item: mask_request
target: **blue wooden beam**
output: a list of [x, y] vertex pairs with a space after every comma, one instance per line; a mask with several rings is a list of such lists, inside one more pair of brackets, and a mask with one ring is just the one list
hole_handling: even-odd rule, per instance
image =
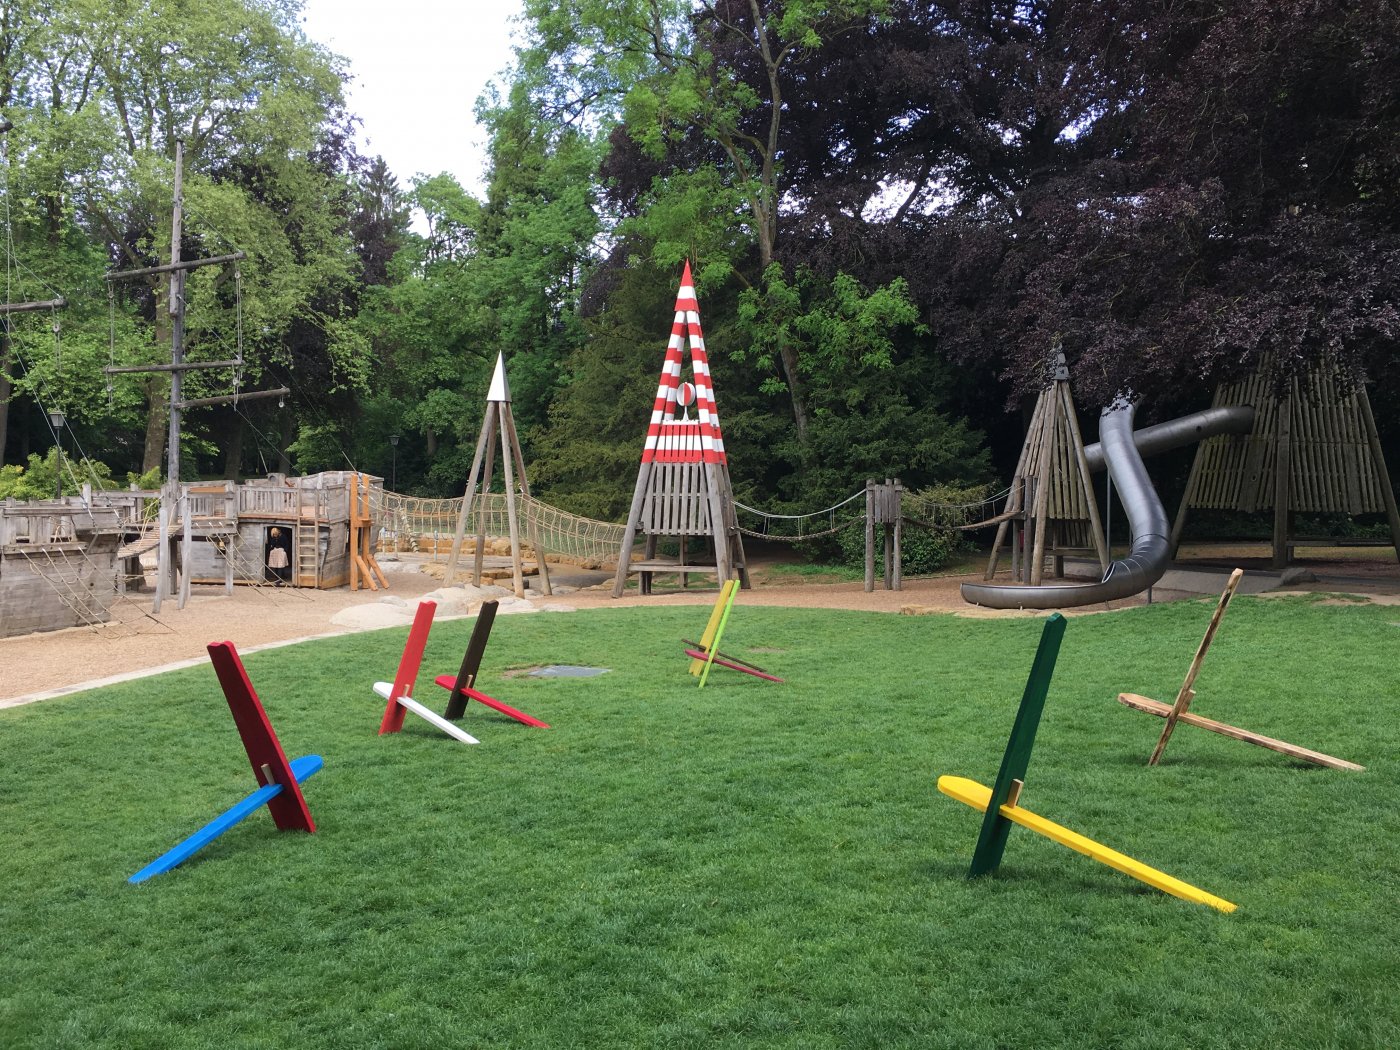
[[[284, 790], [282, 784], [270, 784], [261, 787], [129, 878], [128, 883], [137, 884], [153, 876], [173, 869], [273, 799]], [[296, 781], [299, 785], [322, 768], [323, 761], [320, 755], [309, 755], [293, 759], [290, 765]]]

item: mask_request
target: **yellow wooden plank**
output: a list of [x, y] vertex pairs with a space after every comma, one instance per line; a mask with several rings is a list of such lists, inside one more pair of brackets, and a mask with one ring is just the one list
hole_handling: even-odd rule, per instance
[[[1162, 891], [1188, 901], [1203, 904], [1224, 912], [1234, 912], [1236, 905], [1146, 865], [1019, 806], [1003, 805], [998, 811], [1003, 817]], [[991, 800], [991, 789], [967, 778], [942, 775], [936, 783], [939, 791], [984, 813]]]

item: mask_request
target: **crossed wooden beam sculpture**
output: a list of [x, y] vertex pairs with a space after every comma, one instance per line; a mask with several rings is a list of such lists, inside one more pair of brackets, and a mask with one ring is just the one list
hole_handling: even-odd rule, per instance
[[715, 665], [766, 680], [780, 683], [784, 680], [753, 664], [719, 650], [720, 639], [728, 623], [740, 586], [738, 578], [724, 582], [700, 642], [682, 638], [686, 655], [691, 657], [689, 673], [700, 677], [700, 689], [706, 684], [711, 667]]
[[258, 789], [130, 877], [127, 882], [136, 884], [176, 867], [265, 805], [279, 830], [315, 831], [315, 826], [299, 785], [323, 767], [321, 755], [302, 756], [289, 762], [232, 642], [210, 643], [207, 648], [257, 782]]
[[963, 777], [941, 776], [937, 783], [938, 790], [985, 814], [969, 872], [969, 879], [992, 872], [999, 868], [1013, 822], [1171, 895], [1226, 912], [1235, 911], [1236, 905], [1140, 862], [1047, 819], [1019, 805], [1030, 757], [1066, 624], [1063, 615], [1054, 612], [1046, 622], [996, 780], [991, 788]]
[[447, 708], [442, 716], [412, 697], [437, 604], [430, 601], [420, 602], [393, 681], [374, 683], [374, 691], [387, 701], [379, 730], [380, 735], [400, 732], [406, 713], [412, 712], [446, 734], [466, 744], [478, 744], [479, 740], [454, 723], [464, 715], [467, 700], [473, 699], [523, 724], [541, 728], [550, 728], [547, 724], [477, 690], [474, 685], [498, 607], [498, 601], [483, 602], [458, 675], [438, 675], [435, 683], [450, 690]]
[[1365, 767], [1339, 758], [1191, 713], [1189, 707], [1196, 694], [1194, 685], [1204, 659], [1244, 571], [1236, 567], [1227, 581], [1210, 622], [1173, 704], [1169, 705], [1132, 693], [1120, 693], [1117, 700], [1129, 708], [1166, 718], [1166, 724], [1148, 762], [1149, 766], [1158, 764], [1178, 722], [1190, 725], [1322, 766], [1339, 770], [1362, 771]]

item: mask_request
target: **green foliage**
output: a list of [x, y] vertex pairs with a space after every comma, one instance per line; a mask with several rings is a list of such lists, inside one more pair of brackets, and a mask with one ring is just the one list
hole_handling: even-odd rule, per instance
[[[973, 544], [957, 526], [969, 522], [968, 509], [979, 506], [989, 491], [986, 485], [971, 486], [937, 485], [915, 491], [905, 491], [904, 496], [904, 522], [901, 539], [901, 563], [903, 575], [910, 577], [935, 573], [949, 565], [956, 555], [970, 550]], [[865, 535], [863, 526], [854, 526], [835, 534], [836, 551], [827, 553], [841, 565], [863, 570], [865, 555]], [[877, 573], [883, 557], [883, 527], [876, 527], [875, 552]]]
[[[25, 465], [13, 464], [0, 465], [0, 499], [11, 498], [21, 501], [53, 499], [58, 488], [57, 483], [61, 468], [63, 476], [63, 489], [66, 494], [74, 495], [74, 476], [78, 477], [78, 485], [89, 484], [96, 490], [108, 490], [123, 487], [113, 479], [110, 467], [103, 462], [89, 459], [76, 463], [65, 455], [60, 459], [58, 448], [51, 448], [42, 456], [31, 453]], [[144, 475], [126, 474], [126, 484], [135, 484], [141, 489], [154, 490], [160, 486], [161, 472], [157, 469]]]
[[[1272, 752], [1180, 725], [1161, 767], [1144, 765], [1162, 723], [1113, 703], [1119, 689], [1170, 698], [1209, 618], [1214, 598], [1073, 619], [1050, 690], [1022, 805], [1239, 905], [1229, 916], [1167, 896], [1017, 827], [997, 876], [965, 878], [981, 815], [934, 790], [943, 773], [992, 783], [1042, 626], [1038, 619], [976, 620], [750, 607], [740, 598], [724, 647], [788, 679], [780, 686], [717, 670], [699, 692], [676, 643], [702, 629], [706, 608], [640, 608], [498, 619], [477, 686], [554, 726], [527, 730], [471, 704], [463, 725], [484, 741], [468, 753], [411, 715], [400, 735], [374, 735], [383, 704], [363, 685], [393, 668], [406, 637], [403, 628], [247, 655], [247, 670], [289, 755], [323, 754], [326, 768], [304, 786], [317, 834], [279, 833], [260, 811], [171, 873], [134, 888], [124, 878], [251, 790], [252, 778], [209, 665], [0, 712], [0, 796], [11, 814], [1, 868], [1, 1028], [10, 1047], [457, 1046], [696, 1046], [996, 1048], [1387, 1047], [1400, 1024], [1393, 918], [1400, 780], [1393, 712], [1375, 699], [1394, 689], [1394, 609], [1236, 597], [1198, 683], [1197, 709], [1367, 764], [1366, 774], [1304, 768]], [[455, 669], [473, 624], [435, 625], [423, 668]], [[506, 672], [556, 661], [610, 668], [601, 678], [545, 680]], [[469, 963], [472, 1009], [463, 1009], [460, 982]]]

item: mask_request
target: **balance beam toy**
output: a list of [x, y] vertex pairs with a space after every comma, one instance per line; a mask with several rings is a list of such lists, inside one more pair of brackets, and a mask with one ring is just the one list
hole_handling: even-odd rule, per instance
[[232, 642], [218, 642], [206, 646], [259, 787], [250, 795], [129, 878], [129, 882], [135, 884], [172, 869], [259, 809], [266, 805], [278, 829], [314, 832], [316, 827], [298, 785], [323, 767], [321, 756], [303, 756], [289, 763]]
[[499, 602], [493, 600], [483, 602], [478, 612], [476, 623], [457, 676], [441, 675], [434, 680], [436, 684], [449, 690], [448, 704], [444, 717], [449, 720], [463, 717], [468, 700], [473, 699], [523, 724], [539, 728], [550, 728], [547, 724], [475, 689], [475, 683], [498, 608]]
[[700, 689], [706, 684], [711, 668], [715, 665], [766, 680], [780, 683], [784, 680], [769, 673], [760, 667], [722, 652], [718, 647], [735, 603], [740, 585], [740, 580], [729, 580], [723, 584], [700, 641], [682, 639], [683, 644], [688, 647], [684, 651], [691, 659], [688, 673], [700, 676]]
[[984, 817], [969, 873], [969, 879], [994, 871], [1000, 865], [1012, 825], [1017, 824], [1088, 856], [1167, 893], [1229, 913], [1237, 906], [1137, 861], [1021, 807], [1019, 803], [1034, 742], [1067, 621], [1056, 612], [1047, 619], [994, 786], [990, 788], [963, 777], [946, 776], [938, 778], [937, 790], [984, 813]]

